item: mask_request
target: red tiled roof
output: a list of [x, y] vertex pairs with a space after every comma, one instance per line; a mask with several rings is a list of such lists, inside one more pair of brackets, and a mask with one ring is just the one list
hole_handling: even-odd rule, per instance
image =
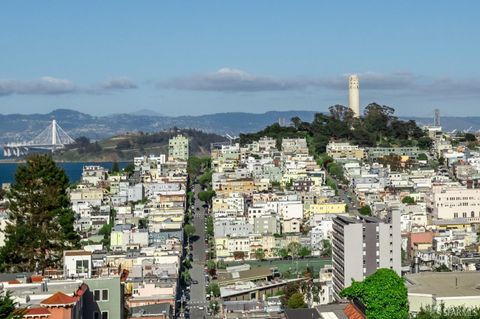
[[44, 300], [39, 304], [48, 306], [63, 305], [71, 305], [76, 303], [77, 302], [77, 298], [73, 297], [71, 297], [61, 292], [57, 292], [48, 298]]
[[38, 307], [36, 308], [31, 308], [27, 309], [25, 313], [23, 313], [23, 316], [29, 318], [27, 317], [34, 316], [50, 316], [51, 314], [49, 310], [45, 308]]
[[36, 283], [44, 281], [43, 280], [43, 276], [37, 275], [32, 275], [31, 278], [32, 283]]
[[19, 280], [15, 279], [16, 280], [11, 280], [6, 283], [10, 284], [20, 284], [21, 282]]
[[348, 319], [366, 319], [366, 317], [356, 306], [351, 303], [350, 303], [345, 307], [344, 312]]

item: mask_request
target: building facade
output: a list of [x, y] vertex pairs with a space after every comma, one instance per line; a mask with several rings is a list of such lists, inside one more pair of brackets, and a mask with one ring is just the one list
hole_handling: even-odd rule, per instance
[[359, 281], [372, 274], [379, 268], [387, 268], [392, 269], [400, 275], [401, 273], [401, 249], [400, 216], [391, 214], [390, 221], [386, 222], [374, 217], [359, 215], [353, 218], [351, 217], [339, 216], [333, 219], [333, 239], [332, 243], [333, 265], [333, 281], [335, 299], [340, 300], [339, 294], [342, 289], [351, 285], [352, 279]]

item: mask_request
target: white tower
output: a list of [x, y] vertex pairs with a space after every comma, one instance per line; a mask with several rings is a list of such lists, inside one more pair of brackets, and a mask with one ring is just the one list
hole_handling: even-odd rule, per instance
[[350, 109], [354, 112], [356, 118], [360, 116], [359, 95], [359, 80], [357, 75], [355, 74], [349, 76], [349, 103], [348, 105]]

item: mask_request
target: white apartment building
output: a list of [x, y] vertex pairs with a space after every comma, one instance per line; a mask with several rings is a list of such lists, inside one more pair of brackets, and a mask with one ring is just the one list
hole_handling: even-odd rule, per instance
[[432, 187], [432, 192], [429, 196], [428, 201], [428, 206], [429, 210], [436, 218], [441, 219], [470, 218], [475, 218], [480, 220], [480, 189], [469, 189], [462, 187], [448, 187], [446, 185]]
[[353, 218], [349, 217], [339, 216], [333, 219], [333, 238], [332, 242], [333, 264], [333, 278], [334, 294], [336, 299], [340, 300], [339, 294], [342, 289], [351, 285], [352, 280], [360, 281], [372, 274], [379, 268], [387, 268], [392, 269], [401, 275], [401, 245], [400, 218], [399, 214], [391, 214], [391, 223], [387, 223], [377, 218], [359, 215]]

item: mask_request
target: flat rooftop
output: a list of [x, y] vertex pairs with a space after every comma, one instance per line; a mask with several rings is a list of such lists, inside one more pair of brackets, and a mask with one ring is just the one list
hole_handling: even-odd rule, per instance
[[469, 296], [480, 296], [480, 272], [424, 272], [426, 273], [410, 274], [405, 276], [408, 293], [433, 294], [438, 297]]

